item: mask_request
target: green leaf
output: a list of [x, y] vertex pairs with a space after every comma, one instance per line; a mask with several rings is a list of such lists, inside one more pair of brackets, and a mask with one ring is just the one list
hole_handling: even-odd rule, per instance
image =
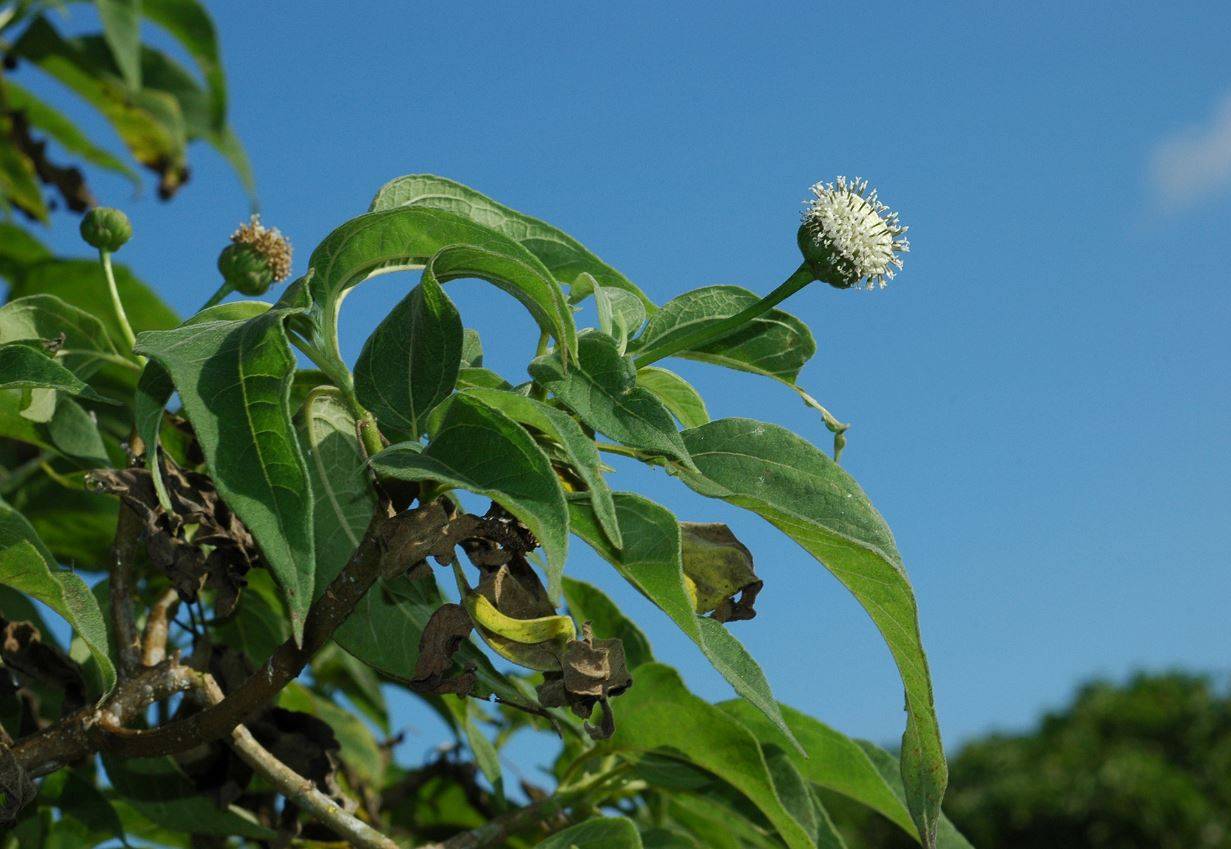
[[132, 89], [112, 73], [112, 67], [87, 51], [80, 40], [63, 38], [41, 15], [29, 25], [11, 49], [13, 53], [41, 69], [72, 90], [100, 112], [112, 125], [138, 161], [157, 170], [181, 174], [185, 161], [186, 134], [182, 114], [176, 99], [162, 92]]
[[63, 341], [55, 359], [75, 374], [86, 379], [98, 369], [105, 357], [115, 357], [117, 353], [108, 336], [103, 324], [94, 316], [52, 295], [40, 294], [14, 299], [0, 308], [0, 344], [22, 341], [33, 342], [56, 339], [63, 333]]
[[450, 488], [457, 487], [493, 499], [524, 523], [542, 544], [548, 560], [549, 595], [559, 598], [559, 581], [567, 554], [569, 516], [561, 487], [546, 455], [520, 425], [501, 412], [467, 395], [453, 396], [428, 446], [420, 451], [415, 443], [400, 443], [373, 456], [371, 466], [382, 475], [409, 481], [429, 480]]
[[74, 573], [58, 568], [51, 553], [38, 537], [27, 520], [0, 498], [0, 583], [41, 601], [65, 619], [85, 642], [102, 675], [104, 691], [109, 691], [115, 682], [115, 670], [109, 656], [107, 628], [101, 610], [84, 581]]
[[[876, 811], [896, 824], [913, 837], [919, 835], [904, 800], [904, 794], [895, 793], [858, 743], [815, 719], [782, 704], [782, 715], [808, 757], [793, 756], [795, 765], [810, 782], [848, 797]], [[779, 730], [746, 704], [735, 699], [717, 705], [745, 726], [764, 744], [778, 744], [785, 739]]]
[[138, 812], [155, 824], [179, 833], [243, 837], [259, 840], [268, 840], [276, 836], [275, 832], [262, 826], [247, 812], [233, 805], [220, 810], [210, 797], [199, 792], [170, 757], [146, 758], [122, 758], [104, 754], [102, 758], [111, 787]]
[[932, 845], [947, 774], [926, 659], [920, 638], [916, 602], [890, 530], [855, 481], [827, 456], [801, 438], [780, 427], [747, 419], [722, 419], [684, 433], [684, 440], [701, 474], [683, 471], [679, 476], [694, 490], [756, 512], [796, 541], [825, 566], [856, 596], [881, 631], [896, 661], [906, 690], [907, 727], [903, 739], [903, 774], [915, 822]]
[[635, 670], [639, 665], [654, 660], [648, 639], [639, 627], [620, 610], [618, 606], [599, 589], [588, 583], [565, 577], [563, 581], [563, 590], [570, 614], [579, 622], [589, 622], [592, 626], [594, 636], [600, 639], [619, 638], [622, 642], [628, 670]]
[[576, 240], [547, 223], [509, 208], [462, 184], [435, 175], [413, 174], [395, 179], [382, 187], [372, 202], [371, 212], [407, 206], [422, 206], [448, 210], [498, 231], [524, 245], [548, 268], [556, 280], [571, 284], [582, 273], [590, 274], [602, 285], [631, 292], [643, 302], [647, 311], [653, 312], [656, 308], [640, 289], [613, 268], [600, 260]]
[[254, 668], [259, 668], [291, 634], [288, 620], [273, 580], [266, 570], [251, 570], [244, 578], [247, 582], [234, 613], [215, 627], [211, 632], [220, 642], [244, 653]]
[[711, 421], [704, 401], [695, 388], [680, 376], [664, 368], [656, 366], [647, 366], [638, 370], [636, 376], [637, 384], [651, 393], [666, 406], [684, 428], [698, 427]]
[[102, 23], [104, 35], [112, 57], [126, 84], [135, 91], [142, 86], [141, 63], [140, 16], [141, 0], [94, 0]]
[[[903, 770], [897, 758], [870, 742], [860, 740], [856, 741], [893, 791], [905, 804], [909, 804], [908, 792], [903, 782]], [[971, 844], [942, 813], [937, 823], [935, 839], [935, 846], [939, 849], [972, 849]]]
[[101, 433], [95, 419], [77, 403], [68, 398], [59, 398], [53, 415], [46, 425], [46, 431], [52, 443], [60, 453], [77, 461], [86, 468], [103, 468], [111, 465]]
[[52, 554], [54, 561], [78, 571], [107, 571], [116, 527], [118, 500], [108, 495], [75, 488], [68, 488], [41, 473], [24, 482], [22, 486], [11, 494], [11, 505], [23, 515]]
[[423, 431], [428, 413], [453, 392], [462, 356], [463, 330], [458, 312], [428, 267], [424, 272], [422, 280], [379, 324], [365, 343], [354, 369], [355, 390], [360, 403], [374, 414], [382, 427], [390, 434], [402, 439], [417, 439]]
[[65, 115], [27, 90], [5, 79], [3, 86], [10, 110], [23, 112], [28, 122], [45, 133], [67, 152], [80, 157], [91, 164], [125, 176], [135, 185], [139, 183], [138, 175], [127, 163], [109, 151], [97, 145]]
[[587, 425], [628, 447], [668, 457], [690, 465], [688, 454], [669, 410], [648, 391], [636, 385], [636, 371], [631, 359], [621, 355], [610, 336], [589, 330], [579, 336], [578, 362], [567, 370], [558, 352], [538, 357], [529, 365], [529, 372], [538, 383], [553, 393]]
[[[323, 387], [311, 393], [297, 419], [298, 432], [308, 458], [314, 498], [313, 519], [317, 560], [316, 592], [320, 594], [339, 573], [359, 543], [377, 506], [364, 453], [356, 434], [356, 424], [338, 389]], [[445, 601], [434, 581], [385, 580], [366, 594], [333, 637], [336, 643], [356, 658], [396, 680], [407, 682], [413, 679], [422, 631], [432, 614]], [[506, 697], [518, 698], [517, 693], [493, 668], [489, 660], [469, 641], [460, 651], [466, 663], [473, 663], [482, 685]]]
[[608, 539], [618, 548], [623, 544], [610, 489], [602, 475], [600, 457], [593, 441], [567, 413], [518, 393], [499, 389], [465, 388], [462, 393], [475, 398], [507, 415], [511, 419], [540, 433], [557, 444], [586, 487], [591, 505]]
[[[48, 211], [41, 187], [33, 163], [16, 145], [7, 142], [0, 146], [0, 209], [8, 215], [10, 203], [37, 221], [48, 222]], [[0, 130], [7, 138], [11, 120], [6, 116], [0, 116]]]
[[568, 351], [576, 350], [576, 329], [563, 292], [537, 258], [517, 242], [455, 214], [425, 207], [409, 207], [365, 214], [338, 226], [313, 252], [309, 260], [310, 274], [307, 284], [312, 303], [309, 314], [312, 343], [322, 356], [339, 362], [336, 319], [342, 298], [350, 288], [374, 274], [424, 266], [439, 252], [432, 265], [438, 283], [465, 277], [480, 278], [502, 288], [526, 306], [541, 328]]
[[[101, 321], [116, 350], [126, 350], [125, 338], [116, 318], [108, 293], [106, 280], [98, 262], [85, 260], [52, 260], [27, 266], [19, 280], [14, 281], [9, 295], [13, 298], [39, 294], [52, 295]], [[124, 265], [116, 264], [114, 268], [118, 290], [134, 332], [175, 328], [181, 320], [151, 289], [138, 279]]]
[[311, 674], [315, 690], [333, 698], [343, 696], [387, 736], [390, 732], [389, 713], [379, 677], [373, 669], [335, 643], [331, 643], [315, 655], [311, 662]]
[[98, 402], [113, 404], [118, 402], [102, 396], [69, 370], [43, 352], [25, 343], [16, 342], [0, 346], [0, 388], [45, 388]]
[[[682, 351], [675, 355], [769, 376], [792, 385], [803, 366], [815, 352], [815, 342], [806, 324], [783, 311], [774, 309], [751, 321], [742, 328], [694, 351]], [[646, 352], [661, 347], [690, 332], [736, 314], [760, 299], [756, 294], [736, 286], [709, 286], [687, 292], [671, 300], [652, 316], [637, 344], [637, 351]]]
[[481, 367], [483, 362], [483, 347], [478, 331], [471, 328], [464, 328], [461, 358], [461, 367]]
[[676, 624], [702, 651], [711, 663], [739, 694], [764, 713], [775, 725], [789, 735], [763, 671], [742, 645], [717, 621], [696, 614], [684, 582], [680, 528], [676, 518], [665, 508], [634, 493], [616, 493], [615, 499], [618, 521], [624, 533], [625, 545], [622, 551], [615, 550], [600, 531], [588, 504], [574, 495], [569, 498], [571, 530], [613, 566], [620, 574], [671, 618]]
[[212, 125], [220, 131], [225, 126], [227, 101], [226, 81], [221, 62], [219, 44], [215, 27], [206, 7], [196, 0], [141, 0], [141, 11], [144, 16], [171, 34], [192, 58], [204, 78], [209, 98]]
[[293, 634], [301, 640], [305, 614], [312, 600], [315, 556], [311, 519], [312, 493], [307, 467], [292, 424], [289, 397], [296, 362], [282, 326], [286, 311], [273, 310], [246, 320], [209, 320], [166, 331], [142, 332], [137, 347], [169, 371], [206, 458], [212, 478], [221, 496], [252, 533], [282, 587], [290, 612]]
[[600, 331], [615, 339], [620, 354], [624, 353], [629, 340], [635, 335], [645, 321], [647, 316], [645, 305], [635, 294], [619, 289], [601, 286], [591, 275], [582, 274], [570, 292], [572, 302], [580, 292], [590, 291], [595, 299]]
[[639, 833], [632, 821], [624, 817], [597, 817], [573, 825], [550, 836], [536, 845], [536, 849], [642, 849], [642, 841]]
[[47, 776], [41, 783], [39, 800], [55, 806], [61, 810], [61, 821], [71, 821], [88, 835], [92, 845], [117, 838], [125, 847], [129, 845], [119, 815], [105, 796], [97, 789], [92, 780], [77, 769], [62, 769]]
[[16, 285], [29, 267], [51, 259], [53, 255], [43, 244], [25, 229], [8, 221], [0, 221], [0, 277], [4, 277], [11, 285]]
[[697, 765], [720, 777], [739, 791], [760, 810], [790, 847], [813, 847], [812, 837], [783, 804], [759, 744], [750, 732], [723, 712], [688, 692], [676, 671], [660, 664], [651, 663], [638, 667], [636, 684], [620, 697], [617, 708], [619, 718], [614, 737], [606, 745], [616, 750], [646, 752], [657, 749], [675, 750]]

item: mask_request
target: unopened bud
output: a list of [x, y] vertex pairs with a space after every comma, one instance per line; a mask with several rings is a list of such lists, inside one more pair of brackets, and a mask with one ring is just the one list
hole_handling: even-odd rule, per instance
[[132, 237], [132, 227], [129, 218], [120, 210], [107, 207], [97, 207], [87, 212], [80, 225], [80, 233], [85, 242], [96, 249], [114, 253]]

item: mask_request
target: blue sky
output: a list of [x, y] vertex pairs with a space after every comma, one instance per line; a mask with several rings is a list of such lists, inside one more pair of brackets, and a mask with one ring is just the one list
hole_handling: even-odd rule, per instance
[[[813, 327], [820, 348], [800, 382], [852, 426], [844, 461], [893, 526], [919, 598], [942, 726], [951, 746], [982, 730], [1022, 728], [1084, 678], [1175, 665], [1227, 674], [1231, 468], [1231, 300], [1226, 273], [1231, 209], [1231, 74], [1225, 56], [1231, 12], [1225, 4], [944, 4], [847, 8], [817, 4], [450, 4], [368, 3], [339, 6], [215, 3], [230, 80], [232, 118], [253, 159], [265, 219], [293, 238], [298, 273], [316, 241], [365, 206], [383, 181], [417, 170], [444, 174], [567, 229], [661, 302], [691, 287], [727, 282], [766, 292], [798, 264], [793, 232], [808, 184], [840, 174], [868, 176], [911, 228], [912, 253], [893, 287], [876, 294], [810, 288], [784, 305]], [[860, 607], [814, 560], [755, 518], [695, 497], [664, 476], [620, 463], [612, 484], [641, 490], [692, 520], [727, 520], [753, 551], [766, 584], [756, 620], [732, 626], [763, 665], [779, 697], [850, 733], [892, 742], [903, 725], [901, 688], [887, 651]], [[101, 199], [130, 211], [138, 234], [121, 256], [178, 308], [188, 313], [215, 288], [214, 257], [248, 207], [238, 184], [212, 151], [195, 150], [193, 180], [169, 206], [100, 177]], [[765, 417], [824, 443], [820, 420], [772, 382], [696, 364], [677, 365], [706, 394], [712, 414]], [[491, 366], [517, 377], [537, 337], [517, 303], [478, 283], [450, 287], [467, 323], [482, 332]], [[569, 569], [611, 591], [643, 621], [658, 653], [707, 698], [730, 692], [691, 645], [578, 544]], [[414, 280], [401, 274], [372, 280], [346, 302], [347, 354]], [[56, 244], [79, 250], [64, 220]]]

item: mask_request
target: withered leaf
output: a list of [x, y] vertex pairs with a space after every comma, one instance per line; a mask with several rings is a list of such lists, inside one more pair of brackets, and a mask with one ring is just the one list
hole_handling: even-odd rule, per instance
[[411, 684], [417, 691], [436, 694], [453, 693], [463, 696], [473, 692], [476, 676], [468, 669], [454, 676], [449, 675], [454, 671], [453, 657], [473, 628], [473, 622], [465, 609], [458, 604], [444, 603], [432, 614], [420, 637], [419, 654]]
[[695, 596], [695, 608], [698, 613], [712, 613], [713, 618], [721, 622], [751, 619], [757, 615], [753, 604], [764, 583], [755, 574], [751, 552], [738, 540], [727, 525], [720, 523], [702, 523], [680, 522], [684, 573]]
[[30, 622], [11, 622], [0, 618], [0, 659], [5, 667], [25, 685], [35, 682], [63, 693], [62, 714], [67, 714], [85, 705], [86, 682], [80, 667], [58, 647], [43, 642], [37, 628]]
[[38, 792], [37, 788], [27, 773], [7, 746], [0, 744], [0, 824], [12, 823], [22, 809], [34, 799]]

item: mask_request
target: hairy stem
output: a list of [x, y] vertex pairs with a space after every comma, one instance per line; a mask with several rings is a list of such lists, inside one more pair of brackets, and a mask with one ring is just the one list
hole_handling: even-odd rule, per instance
[[768, 295], [738, 313], [716, 322], [707, 324], [662, 345], [644, 352], [636, 358], [635, 363], [638, 369], [679, 352], [699, 349], [728, 335], [769, 310], [816, 279], [815, 275], [805, 262]]
[[[100, 249], [99, 254], [115, 316], [130, 351], [136, 344], [135, 335], [129, 322], [126, 312], [119, 294], [111, 259], [111, 252]], [[144, 364], [145, 360], [143, 356], [138, 355], [138, 361]]]

